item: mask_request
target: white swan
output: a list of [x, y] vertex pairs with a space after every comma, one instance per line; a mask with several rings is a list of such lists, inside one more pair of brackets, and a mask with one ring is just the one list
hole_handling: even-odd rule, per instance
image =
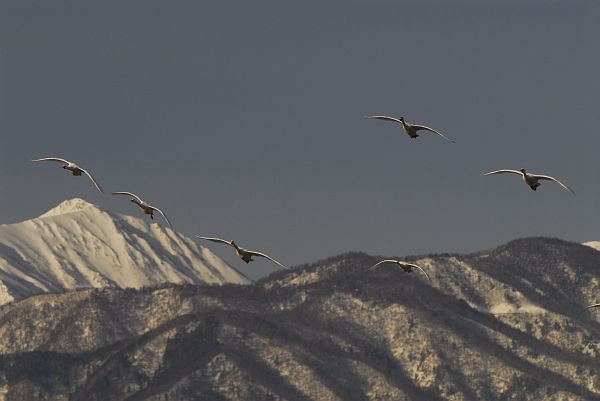
[[102, 193], [105, 193], [101, 187], [91, 174], [85, 169], [81, 167], [75, 163], [69, 161], [61, 158], [51, 157], [47, 157], [43, 158], [31, 160], [32, 162], [49, 161], [54, 161], [58, 162], [63, 163], [62, 168], [71, 172], [75, 176], [81, 176], [83, 173], [87, 175], [94, 184], [97, 189]]
[[149, 214], [152, 220], [153, 218], [153, 213], [156, 211], [160, 213], [164, 218], [172, 229], [173, 226], [165, 214], [162, 210], [145, 202], [138, 196], [134, 194], [129, 192], [118, 191], [116, 192], [112, 192], [113, 195], [126, 195], [132, 197], [131, 201], [140, 207], [145, 214]]
[[287, 267], [269, 256], [263, 253], [255, 251], [252, 251], [239, 247], [233, 240], [229, 241], [218, 238], [210, 237], [205, 237], [196, 235], [196, 237], [202, 239], [214, 242], [226, 244], [232, 246], [235, 250], [238, 257], [242, 260], [247, 263], [253, 261], [252, 256], [256, 256], [265, 258], [270, 260], [281, 267], [287, 270]]
[[397, 118], [381, 115], [376, 115], [372, 116], [364, 116], [370, 119], [375, 119], [395, 122], [401, 124], [405, 132], [409, 136], [414, 139], [418, 137], [417, 131], [423, 130], [431, 132], [436, 134], [448, 141], [455, 143], [455, 141], [450, 139], [444, 135], [437, 131], [432, 128], [423, 125], [411, 124], [405, 121], [404, 117]]
[[388, 259], [386, 259], [379, 262], [367, 270], [371, 270], [374, 269], [383, 264], [396, 264], [406, 272], [410, 273], [415, 268], [421, 271], [426, 277], [429, 281], [431, 281], [427, 273], [419, 266], [415, 264], [405, 262], [398, 260]]
[[536, 191], [541, 184], [538, 182], [541, 180], [546, 180], [553, 181], [557, 183], [566, 190], [570, 192], [575, 196], [575, 192], [569, 187], [564, 184], [558, 180], [550, 176], [528, 173], [524, 169], [518, 170], [504, 169], [494, 171], [483, 174], [484, 176], [496, 174], [505, 174], [507, 173], [521, 175], [524, 181], [532, 190]]

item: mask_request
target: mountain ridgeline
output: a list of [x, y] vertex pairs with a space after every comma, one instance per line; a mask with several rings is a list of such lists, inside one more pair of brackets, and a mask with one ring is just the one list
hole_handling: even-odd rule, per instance
[[600, 400], [600, 311], [585, 310], [585, 306], [600, 299], [600, 252], [588, 246], [549, 238], [531, 238], [514, 241], [491, 250], [467, 255], [436, 255], [403, 259], [421, 264], [431, 277], [430, 283], [421, 274], [404, 272], [392, 266], [366, 271], [377, 259], [363, 253], [351, 253], [274, 274], [251, 285], [164, 285], [160, 288], [129, 289], [105, 288], [35, 296], [0, 308], [0, 400], [143, 400], [147, 401], [186, 400], [413, 400], [417, 401], [462, 400]]

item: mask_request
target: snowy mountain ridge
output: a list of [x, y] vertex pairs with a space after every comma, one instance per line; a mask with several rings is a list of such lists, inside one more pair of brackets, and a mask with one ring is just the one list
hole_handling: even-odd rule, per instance
[[589, 241], [581, 244], [592, 248], [598, 250], [600, 250], [600, 241]]
[[103, 287], [136, 288], [161, 284], [165, 282], [180, 283], [209, 283], [216, 284], [233, 283], [244, 284], [249, 283], [248, 279], [210, 251], [171, 229], [155, 223], [150, 224], [140, 219], [110, 212], [77, 197], [63, 202], [39, 217], [16, 224], [0, 225], [0, 304], [9, 302], [44, 292], [54, 292], [89, 287]]

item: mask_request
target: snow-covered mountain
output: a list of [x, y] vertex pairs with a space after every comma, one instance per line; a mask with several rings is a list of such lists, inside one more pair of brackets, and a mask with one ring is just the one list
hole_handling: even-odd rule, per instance
[[277, 272], [247, 286], [187, 286], [167, 285], [159, 289], [135, 290], [83, 290], [60, 294], [45, 294], [0, 307], [0, 400], [147, 401], [261, 401], [265, 400], [316, 401], [475, 401], [600, 401], [600, 310], [586, 310], [587, 305], [600, 301], [600, 252], [577, 243], [539, 237], [512, 241], [499, 247], [470, 254], [444, 254], [401, 257], [424, 267], [432, 281], [417, 273], [409, 274], [391, 265], [371, 272], [367, 269], [380, 259], [363, 253], [348, 253], [315, 263]]
[[81, 199], [77, 198], [65, 201], [37, 218], [11, 225], [0, 225], [0, 304], [46, 292], [55, 292], [86, 287], [116, 287], [120, 288], [150, 286], [166, 282], [179, 283], [249, 283], [248, 279], [210, 251], [171, 229], [136, 218], [106, 211]]

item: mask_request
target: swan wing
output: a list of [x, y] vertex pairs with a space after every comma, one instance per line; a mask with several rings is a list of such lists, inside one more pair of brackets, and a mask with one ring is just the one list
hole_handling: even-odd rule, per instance
[[102, 193], [104, 193], [103, 189], [101, 187], [97, 181], [94, 178], [89, 171], [80, 167], [79, 167], [90, 179], [94, 184], [98, 190]]
[[262, 257], [268, 259], [274, 263], [285, 269], [288, 269], [288, 267], [277, 261], [266, 254], [260, 252], [254, 251], [246, 251], [250, 254], [255, 256]]
[[553, 181], [557, 183], [561, 186], [566, 190], [570, 192], [574, 195], [575, 195], [575, 192], [569, 187], [557, 179], [554, 178], [550, 176], [542, 175], [532, 175], [535, 177], [540, 180], [548, 180]]
[[214, 242], [226, 244], [231, 246], [232, 245], [231, 241], [228, 241], [223, 239], [212, 237], [207, 237], [196, 235], [197, 238]]
[[490, 172], [483, 174], [484, 176], [498, 174], [503, 174], [510, 173], [514, 174], [523, 175], [521, 171], [508, 169], [502, 169], [498, 170]]
[[386, 259], [377, 263], [368, 269], [369, 270], [375, 269], [377, 267], [383, 264], [391, 263], [398, 264], [398, 260]]
[[66, 160], [61, 158], [51, 157], [44, 157], [46, 158], [42, 158], [31, 160], [32, 162], [49, 161], [54, 161], [63, 163], [68, 164], [70, 164], [70, 162]]
[[431, 280], [428, 274], [419, 266], [415, 264], [408, 263], [404, 263], [405, 265], [413, 267], [421, 271], [426, 277], [430, 282]]
[[586, 309], [590, 309], [600, 307], [600, 303], [595, 303], [597, 304], [593, 304], [586, 307]]
[[160, 213], [169, 225], [172, 229], [173, 227], [173, 226], [169, 219], [167, 217], [165, 213], [160, 209], [154, 206], [150, 205], [147, 206], [154, 210]]
[[130, 192], [120, 191], [116, 191], [118, 192], [112, 192], [113, 195], [125, 195], [130, 196], [134, 198], [140, 202], [140, 203], [144, 203], [142, 199], [138, 196]]
[[365, 116], [365, 118], [372, 119], [376, 119], [380, 120], [396, 122], [401, 124], [402, 122], [398, 119], [393, 117], [381, 115], [376, 115], [372, 116]]
[[412, 127], [417, 131], [421, 130], [425, 130], [436, 134], [438, 135], [444, 139], [453, 143], [455, 143], [455, 141], [450, 139], [444, 135], [430, 127], [422, 125], [412, 124]]

